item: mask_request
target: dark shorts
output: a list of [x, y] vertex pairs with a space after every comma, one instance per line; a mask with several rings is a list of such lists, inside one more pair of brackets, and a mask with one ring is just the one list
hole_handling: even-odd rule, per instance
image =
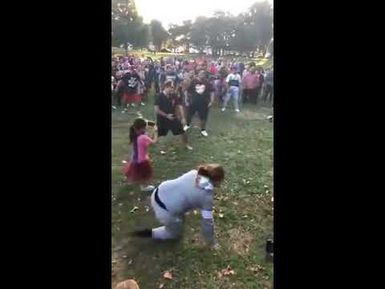
[[210, 102], [204, 101], [199, 101], [191, 103], [188, 109], [188, 112], [191, 118], [197, 111], [200, 120], [206, 121], [208, 117], [209, 108], [208, 107], [208, 103]]
[[184, 132], [182, 124], [179, 119], [170, 120], [166, 119], [162, 119], [162, 120], [157, 122], [158, 130], [158, 136], [166, 136], [169, 130], [171, 130], [174, 136], [175, 135], [180, 135], [184, 133]]

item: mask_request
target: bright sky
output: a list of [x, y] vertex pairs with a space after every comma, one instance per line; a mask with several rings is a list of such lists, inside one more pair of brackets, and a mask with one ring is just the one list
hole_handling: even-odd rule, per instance
[[[145, 23], [150, 23], [151, 20], [155, 19], [161, 21], [164, 27], [167, 29], [169, 24], [181, 24], [185, 20], [190, 20], [194, 21], [197, 16], [204, 16], [208, 17], [212, 16], [215, 11], [220, 10], [236, 15], [247, 10], [250, 6], [256, 2], [264, 1], [262, 0], [185, 0], [135, 0], [136, 7], [139, 15], [143, 17]], [[267, 0], [272, 4], [273, 0]]]

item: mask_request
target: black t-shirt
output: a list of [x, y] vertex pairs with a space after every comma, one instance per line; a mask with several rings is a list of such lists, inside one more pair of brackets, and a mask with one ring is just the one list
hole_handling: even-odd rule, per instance
[[[169, 99], [164, 93], [160, 93], [156, 95], [154, 104], [158, 106], [160, 110], [167, 114], [173, 114], [175, 115], [176, 110], [176, 106], [181, 105], [182, 105], [182, 100], [179, 96], [175, 94], [170, 96]], [[164, 120], [165, 118], [159, 115], [157, 115], [158, 121], [160, 120]]]
[[127, 90], [125, 90], [129, 93], [136, 93], [137, 91], [138, 85], [140, 81], [140, 78], [138, 74], [136, 73], [129, 73], [131, 74], [127, 75], [126, 81], [127, 85]]
[[188, 89], [189, 94], [190, 93], [192, 102], [197, 101], [202, 101], [209, 102], [210, 100], [210, 95], [214, 90], [213, 86], [207, 81], [205, 80], [202, 81], [197, 79], [194, 79], [191, 83]]

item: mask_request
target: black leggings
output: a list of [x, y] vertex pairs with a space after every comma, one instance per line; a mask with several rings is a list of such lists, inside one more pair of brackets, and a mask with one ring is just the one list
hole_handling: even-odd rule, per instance
[[198, 102], [192, 102], [188, 108], [187, 119], [187, 125], [190, 125], [192, 118], [195, 114], [197, 111], [200, 120], [205, 122], [206, 121], [207, 121], [209, 109], [208, 106], [208, 102], [200, 101]]

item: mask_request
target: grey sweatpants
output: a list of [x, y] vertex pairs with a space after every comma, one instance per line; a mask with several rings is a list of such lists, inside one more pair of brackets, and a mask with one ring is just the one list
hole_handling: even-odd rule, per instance
[[151, 196], [151, 204], [154, 211], [156, 217], [159, 222], [164, 225], [160, 227], [152, 229], [152, 238], [157, 239], [174, 239], [178, 238], [182, 235], [183, 229], [183, 218], [174, 215], [162, 208], [158, 204], [155, 200], [155, 190]]

